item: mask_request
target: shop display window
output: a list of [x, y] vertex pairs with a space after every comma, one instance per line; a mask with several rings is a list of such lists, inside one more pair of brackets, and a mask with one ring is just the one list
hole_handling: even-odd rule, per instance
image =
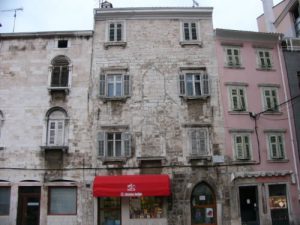
[[165, 217], [164, 202], [164, 198], [160, 197], [133, 197], [131, 198], [130, 199], [130, 219], [134, 219], [161, 218]]
[[120, 225], [121, 223], [121, 199], [118, 197], [105, 197], [103, 198], [99, 198], [98, 201], [98, 209], [101, 211], [97, 214], [99, 215], [98, 222], [99, 225]]
[[289, 225], [289, 218], [288, 205], [286, 189], [286, 185], [284, 184], [279, 184], [275, 185], [269, 185], [269, 204], [271, 213], [272, 223], [274, 225]]

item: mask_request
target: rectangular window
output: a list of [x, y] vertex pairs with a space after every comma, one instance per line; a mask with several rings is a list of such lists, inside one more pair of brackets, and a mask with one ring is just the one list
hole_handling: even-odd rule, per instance
[[64, 142], [64, 120], [49, 120], [48, 131], [48, 145], [55, 146], [63, 146]]
[[198, 40], [197, 33], [198, 33], [197, 30], [197, 23], [195, 22], [184, 22], [183, 25], [183, 40], [186, 41], [194, 41]]
[[188, 131], [190, 151], [191, 156], [207, 156], [209, 152], [209, 142], [208, 129], [206, 128], [190, 128]]
[[251, 149], [250, 138], [250, 134], [233, 134], [234, 142], [235, 158], [238, 160], [250, 160], [251, 158]]
[[258, 63], [258, 67], [261, 69], [270, 69], [272, 68], [271, 53], [269, 50], [259, 50], [257, 51]]
[[67, 48], [68, 46], [68, 40], [58, 40], [57, 43], [57, 47], [60, 48]]
[[100, 157], [106, 157], [110, 158], [117, 157], [130, 157], [131, 155], [131, 137], [130, 133], [124, 132], [102, 132], [98, 133], [99, 154]]
[[54, 66], [52, 72], [51, 87], [68, 87], [68, 82], [69, 70], [68, 66], [64, 66], [66, 65], [62, 66]]
[[101, 74], [100, 77], [100, 96], [104, 98], [112, 98], [110, 99], [117, 98], [125, 98], [130, 96], [130, 79], [129, 75], [117, 74]]
[[48, 214], [53, 215], [76, 215], [77, 211], [77, 188], [75, 187], [49, 187], [49, 203]]
[[122, 35], [123, 31], [123, 23], [121, 22], [113, 22], [109, 24], [109, 41], [112, 42], [117, 42], [122, 41], [123, 37], [122, 38], [123, 34]]
[[184, 96], [193, 98], [206, 97], [210, 95], [210, 82], [208, 76], [205, 72], [200, 72], [198, 73], [191, 73], [181, 74], [179, 75], [180, 87], [180, 96]]
[[264, 87], [266, 88], [263, 88], [264, 106], [264, 110], [266, 110], [272, 112], [278, 112], [279, 110], [278, 103], [277, 92], [277, 88], [269, 87], [271, 88]]
[[120, 225], [121, 223], [121, 198], [117, 197], [100, 197], [102, 198], [98, 198], [98, 224], [109, 225]]
[[230, 87], [229, 90], [230, 94], [231, 106], [231, 110], [234, 111], [246, 111], [246, 103], [245, 88], [243, 87]]
[[146, 219], [153, 218], [151, 219], [160, 218], [164, 218], [165, 216], [164, 202], [164, 198], [160, 197], [131, 197], [130, 200], [129, 204], [130, 210], [129, 208], [130, 214], [130, 219]]
[[284, 135], [279, 133], [275, 133], [273, 134], [268, 134], [268, 139], [269, 149], [270, 159], [274, 159], [275, 160], [280, 159], [284, 159], [285, 157], [284, 140]]
[[231, 47], [229, 48], [225, 48], [226, 54], [226, 65], [229, 67], [240, 67], [241, 65], [240, 52], [240, 48], [235, 48]]
[[9, 215], [10, 203], [10, 187], [0, 187], [0, 216]]

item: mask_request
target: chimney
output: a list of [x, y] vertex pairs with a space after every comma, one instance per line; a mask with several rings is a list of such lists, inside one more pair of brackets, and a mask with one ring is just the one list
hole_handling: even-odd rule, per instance
[[265, 22], [267, 32], [276, 32], [276, 30], [274, 24], [275, 18], [274, 20], [273, 7], [273, 0], [260, 0], [263, 2], [263, 6]]

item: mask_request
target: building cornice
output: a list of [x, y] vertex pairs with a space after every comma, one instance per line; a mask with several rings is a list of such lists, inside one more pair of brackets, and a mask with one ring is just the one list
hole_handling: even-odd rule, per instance
[[271, 43], [276, 43], [282, 38], [282, 34], [278, 33], [267, 33], [263, 32], [247, 31], [236, 30], [222, 29], [216, 29], [215, 32], [216, 38], [224, 40], [235, 40], [241, 42], [241, 40], [245, 41], [249, 40], [250, 41], [261, 41]]
[[147, 7], [145, 8], [115, 8], [105, 9], [103, 8], [94, 10], [94, 16], [95, 20], [100, 20], [123, 19], [180, 19], [188, 18], [207, 19], [211, 19], [212, 17], [213, 7], [197, 7], [193, 8], [189, 7], [183, 8], [185, 7], [161, 7], [155, 8]]
[[23, 38], [21, 39], [28, 38], [51, 38], [60, 37], [58, 38], [65, 37], [92, 37], [93, 33], [93, 31], [91, 30], [83, 30], [81, 31], [57, 31], [37, 32], [30, 32], [10, 33], [0, 33], [0, 39], [12, 39]]

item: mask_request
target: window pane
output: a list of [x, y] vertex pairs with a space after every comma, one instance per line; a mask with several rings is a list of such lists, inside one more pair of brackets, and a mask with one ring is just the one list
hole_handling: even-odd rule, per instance
[[191, 28], [192, 36], [192, 40], [197, 40], [197, 36], [196, 25], [195, 23], [191, 23]]
[[196, 96], [200, 96], [201, 94], [201, 87], [200, 82], [196, 82], [195, 85], [195, 91], [196, 93], [195, 94]]
[[0, 187], [0, 215], [9, 215], [10, 201], [10, 187]]
[[163, 201], [165, 199], [162, 197], [133, 197], [131, 198], [130, 199], [130, 219], [136, 219], [157, 218], [161, 218], [165, 217], [165, 213]]
[[184, 36], [185, 40], [190, 40], [189, 28], [189, 24], [188, 23], [184, 23]]
[[122, 25], [121, 24], [117, 24], [117, 41], [121, 41], [122, 37]]
[[108, 96], [110, 97], [114, 96], [114, 84], [112, 83], [108, 83]]
[[115, 39], [114, 34], [115, 27], [114, 29], [114, 24], [110, 24], [109, 35], [109, 41], [114, 41], [114, 37]]
[[120, 198], [116, 197], [107, 197], [103, 198], [98, 198], [99, 208], [98, 216], [99, 214], [100, 216], [100, 223], [98, 224], [105, 225], [120, 225], [121, 217], [121, 202]]
[[122, 96], [122, 84], [121, 83], [117, 83], [116, 86], [116, 91], [115, 96]]
[[114, 142], [110, 140], [108, 140], [107, 145], [107, 156], [109, 157], [113, 157], [114, 155], [114, 143], [113, 145]]
[[64, 187], [58, 188], [51, 187], [50, 189], [49, 187], [50, 201], [50, 206], [49, 213], [52, 214], [76, 214], [76, 210], [77, 190], [76, 188], [68, 188]]

